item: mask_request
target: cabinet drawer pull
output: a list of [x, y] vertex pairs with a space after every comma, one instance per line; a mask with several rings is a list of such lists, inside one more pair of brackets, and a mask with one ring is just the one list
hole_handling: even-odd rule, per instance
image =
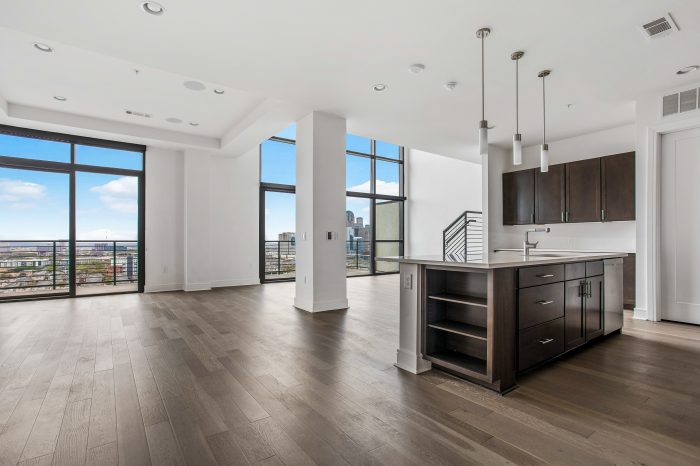
[[554, 301], [552, 300], [541, 300], [536, 302], [536, 303], [542, 305], [546, 305], [554, 303]]
[[535, 276], [538, 278], [551, 278], [555, 276], [554, 274], [539, 274]]
[[543, 345], [553, 342], [555, 340], [552, 338], [547, 338], [545, 339], [539, 340], [539, 343]]

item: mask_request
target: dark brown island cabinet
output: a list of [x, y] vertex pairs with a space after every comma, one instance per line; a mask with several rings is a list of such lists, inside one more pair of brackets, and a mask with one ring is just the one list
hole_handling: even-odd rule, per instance
[[519, 252], [502, 252], [481, 260], [457, 262], [421, 257], [386, 258], [400, 263], [401, 287], [400, 347], [398, 351], [397, 366], [417, 374], [435, 367], [505, 394], [516, 386], [518, 375], [548, 362], [574, 349], [582, 347], [607, 334], [619, 332], [622, 325], [623, 299], [623, 254], [573, 254], [557, 257], [533, 255], [525, 259]]
[[530, 169], [503, 173], [503, 225], [544, 224], [620, 221], [635, 220], [635, 152], [629, 152], [549, 166], [549, 172], [543, 173], [538, 169]]

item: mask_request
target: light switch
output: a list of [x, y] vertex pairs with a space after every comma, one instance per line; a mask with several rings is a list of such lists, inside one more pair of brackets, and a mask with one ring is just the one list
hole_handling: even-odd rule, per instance
[[412, 288], [412, 279], [413, 275], [409, 273], [403, 275], [403, 285], [404, 289], [411, 290]]

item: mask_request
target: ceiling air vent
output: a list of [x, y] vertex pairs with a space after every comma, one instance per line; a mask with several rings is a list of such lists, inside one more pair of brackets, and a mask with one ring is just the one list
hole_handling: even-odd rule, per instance
[[677, 25], [669, 13], [662, 17], [649, 22], [641, 26], [644, 35], [649, 39], [656, 39], [670, 34], [674, 31], [678, 31], [679, 29]]
[[126, 114], [140, 117], [145, 118], [151, 118], [152, 115], [148, 113], [140, 112], [129, 110], [125, 110], [125, 112]]
[[679, 112], [679, 96], [678, 92], [673, 94], [664, 96], [663, 98], [662, 111], [662, 115], [665, 117]]
[[686, 91], [680, 92], [680, 112], [685, 112], [695, 110], [698, 108], [698, 89], [692, 89]]

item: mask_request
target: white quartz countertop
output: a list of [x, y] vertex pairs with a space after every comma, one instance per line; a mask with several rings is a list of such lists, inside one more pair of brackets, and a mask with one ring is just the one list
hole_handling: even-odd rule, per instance
[[627, 253], [622, 252], [618, 253], [611, 252], [607, 253], [589, 252], [531, 252], [529, 257], [525, 257], [521, 251], [500, 251], [491, 253], [486, 257], [482, 255], [468, 256], [465, 261], [464, 256], [445, 258], [441, 255], [377, 257], [378, 261], [447, 266], [462, 268], [473, 268], [488, 269], [529, 266], [599, 260], [626, 257]]

